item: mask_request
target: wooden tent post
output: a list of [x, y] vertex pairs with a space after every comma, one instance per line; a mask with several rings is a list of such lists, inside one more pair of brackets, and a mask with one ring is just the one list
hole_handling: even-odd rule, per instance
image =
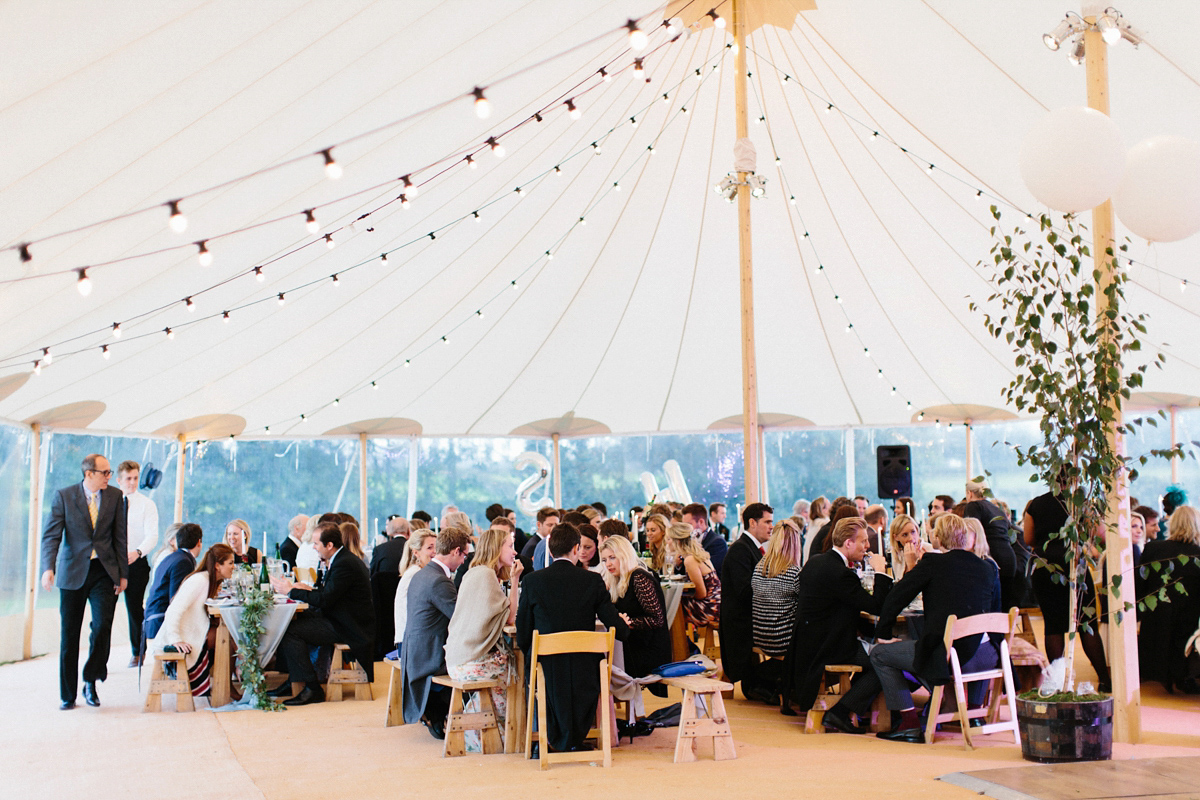
[[374, 542], [375, 532], [369, 530], [368, 503], [367, 458], [367, 436], [366, 432], [359, 432], [360, 479], [360, 511], [361, 529], [366, 532], [362, 534], [364, 546], [370, 542]]
[[187, 441], [185, 435], [181, 433], [177, 437], [179, 448], [177, 467], [174, 519], [174, 523], [183, 523], [183, 517]]
[[35, 422], [31, 426], [31, 449], [29, 519], [25, 603], [22, 658], [28, 659], [32, 658], [33, 652], [32, 642], [35, 610], [39, 576], [37, 567], [40, 548], [41, 491], [40, 487], [41, 469], [41, 425]]
[[555, 506], [562, 509], [561, 475], [560, 460], [560, 436], [557, 432], [552, 434], [553, 448], [553, 490]]
[[[752, 248], [750, 207], [751, 197], [747, 180], [750, 173], [738, 171], [737, 178], [741, 321], [742, 350], [743, 436], [746, 504], [760, 502], [760, 476], [761, 465], [758, 413], [757, 376], [753, 303]], [[731, 0], [734, 42], [737, 49], [736, 59], [735, 96], [736, 140], [748, 138], [747, 111], [747, 72], [745, 39], [746, 23], [744, 5], [746, 0]]]
[[973, 478], [973, 430], [971, 420], [967, 419], [964, 424], [965, 426], [965, 453], [966, 481], [970, 482]]
[[[1112, 614], [1108, 619], [1108, 647], [1114, 704], [1113, 733], [1115, 741], [1137, 743], [1141, 740], [1140, 681], [1138, 658], [1136, 608], [1131, 608], [1122, 614]], [[1109, 577], [1109, 609], [1120, 609], [1131, 596], [1134, 581], [1127, 473], [1121, 470], [1115, 477], [1114, 486], [1108, 498], [1106, 559]], [[1099, 320], [1109, 307], [1106, 291], [1113, 281], [1113, 241], [1114, 215], [1111, 200], [1106, 201], [1092, 210], [1094, 263], [1098, 275], [1096, 316]], [[1088, 106], [1107, 115], [1109, 111], [1107, 45], [1094, 23], [1095, 17], [1088, 17], [1084, 39]], [[1118, 399], [1112, 402], [1113, 416], [1107, 431], [1109, 445], [1118, 453], [1124, 454], [1124, 442], [1118, 430], [1124, 422]], [[1122, 575], [1121, 587], [1125, 590], [1117, 597], [1111, 576]]]
[[411, 519], [413, 513], [416, 508], [420, 437], [416, 435], [410, 437], [408, 486], [407, 499], [407, 518]]
[[[1170, 430], [1170, 441], [1173, 448], [1178, 441], [1177, 432], [1177, 406], [1172, 406], [1169, 408]], [[1178, 484], [1180, 460], [1177, 456], [1173, 456], [1170, 461], [1171, 471], [1171, 480], [1172, 484]]]

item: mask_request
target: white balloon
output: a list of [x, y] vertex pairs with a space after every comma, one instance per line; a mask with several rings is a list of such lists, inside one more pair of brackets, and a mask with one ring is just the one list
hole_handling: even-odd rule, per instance
[[1050, 208], [1063, 212], [1078, 212], [1092, 208], [1108, 199], [1119, 186], [1125, 166], [1125, 153], [1119, 129], [1107, 115], [1086, 107], [1067, 107], [1050, 112], [1030, 129], [1021, 148], [1019, 159], [1020, 172], [1026, 185], [1037, 200]]
[[1142, 141], [1128, 151], [1126, 175], [1114, 197], [1114, 206], [1119, 219], [1134, 234], [1153, 242], [1170, 242], [1186, 238], [1200, 231], [1200, 142], [1177, 136], [1159, 136]]

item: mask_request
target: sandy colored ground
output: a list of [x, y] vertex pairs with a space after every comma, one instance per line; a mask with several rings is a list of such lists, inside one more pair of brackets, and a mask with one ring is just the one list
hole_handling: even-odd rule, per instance
[[[105, 797], [147, 797], [296, 800], [308, 798], [431, 797], [489, 798], [518, 787], [548, 797], [607, 798], [657, 794], [665, 798], [791, 798], [814, 791], [818, 797], [965, 798], [975, 794], [936, 780], [946, 773], [1028, 765], [1005, 735], [982, 737], [979, 749], [968, 753], [953, 735], [929, 747], [885, 742], [871, 736], [803, 735], [800, 724], [770, 708], [736, 699], [727, 703], [738, 751], [738, 760], [714, 763], [704, 751], [698, 764], [672, 764], [675, 729], [665, 729], [616, 750], [611, 771], [585, 764], [556, 766], [545, 773], [519, 756], [473, 756], [443, 761], [440, 746], [421, 726], [383, 728], [385, 683], [377, 684], [374, 702], [325, 703], [274, 714], [259, 712], [142, 714], [136, 671], [125, 668], [126, 652], [118, 645], [110, 661], [110, 680], [100, 685], [101, 709], [57, 710], [57, 662], [52, 656], [0, 667], [0, 691], [6, 718], [0, 741], [5, 757], [0, 797], [81, 798], [101, 791]], [[1200, 755], [1200, 697], [1168, 697], [1157, 686], [1146, 685], [1143, 744], [1114, 746], [1116, 759]]]

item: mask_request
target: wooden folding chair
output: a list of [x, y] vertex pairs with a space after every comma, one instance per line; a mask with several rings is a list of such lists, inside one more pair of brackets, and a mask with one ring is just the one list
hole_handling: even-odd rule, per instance
[[[612, 767], [611, 744], [612, 739], [611, 720], [609, 711], [611, 671], [615, 639], [615, 630], [604, 632], [577, 631], [549, 634], [534, 632], [529, 663], [530, 685], [526, 716], [525, 759], [532, 758], [532, 745], [535, 740], [540, 742], [540, 769], [547, 770], [552, 762], [590, 762], [598, 760], [596, 751], [550, 753], [547, 740], [547, 693], [544, 670], [538, 659], [546, 656], [579, 653], [596, 653], [604, 656], [599, 665], [600, 687], [599, 710], [600, 728], [590, 728], [587, 738], [596, 738], [601, 750], [604, 767]], [[535, 707], [537, 714], [538, 731], [533, 730]]]
[[[944, 643], [953, 679], [957, 710], [941, 713], [944, 685], [938, 685], [933, 688], [925, 734], [925, 742], [932, 745], [938, 723], [959, 720], [966, 749], [973, 749], [972, 733], [987, 734], [1007, 730], [1012, 732], [1016, 744], [1020, 743], [1015, 699], [1016, 695], [1010, 661], [1010, 643], [1016, 631], [1019, 610], [1015, 606], [1007, 614], [997, 613], [975, 615], [959, 619], [952, 614], [947, 620], [944, 638]], [[991, 669], [964, 674], [953, 643], [961, 638], [978, 637], [989, 633], [1002, 633], [1006, 637], [1000, 643], [999, 666]], [[977, 709], [968, 709], [965, 684], [985, 680], [989, 682], [987, 706]], [[1001, 695], [999, 691], [1001, 679], [1009, 712], [1009, 721], [1000, 721], [999, 714]], [[986, 718], [987, 723], [972, 730], [970, 719]]]
[[306, 583], [309, 585], [315, 585], [318, 577], [316, 569], [311, 567], [295, 567], [293, 570], [293, 580], [297, 582]]

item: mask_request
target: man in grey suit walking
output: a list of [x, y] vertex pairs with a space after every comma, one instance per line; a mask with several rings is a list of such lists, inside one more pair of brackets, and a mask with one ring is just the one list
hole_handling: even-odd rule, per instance
[[83, 481], [55, 492], [43, 532], [42, 547], [42, 587], [48, 591], [56, 587], [60, 590], [60, 694], [62, 711], [75, 708], [79, 667], [79, 641], [85, 606], [90, 604], [92, 616], [88, 657], [83, 667], [84, 697], [90, 706], [100, 706], [95, 683], [106, 679], [112, 621], [118, 595], [126, 589], [128, 568], [126, 510], [121, 490], [107, 486], [113, 471], [103, 455], [91, 454], [82, 461]]

